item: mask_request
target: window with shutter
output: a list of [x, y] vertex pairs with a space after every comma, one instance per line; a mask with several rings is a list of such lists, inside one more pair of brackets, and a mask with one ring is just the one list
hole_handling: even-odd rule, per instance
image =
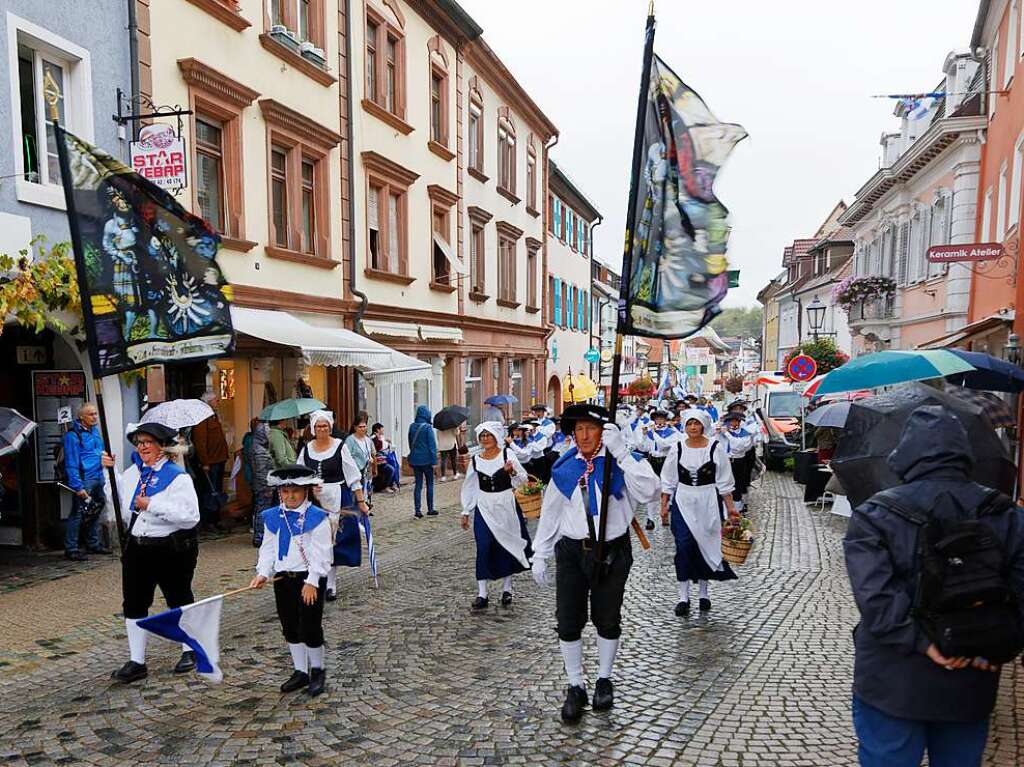
[[[931, 208], [931, 232], [930, 241], [931, 245], [943, 245], [948, 244], [948, 231], [946, 198], [940, 198]], [[927, 277], [937, 276], [942, 273], [943, 265], [939, 263], [928, 263]]]
[[899, 228], [898, 249], [898, 283], [902, 285], [907, 283], [909, 251], [909, 243], [910, 227], [909, 223], [902, 223]]
[[560, 279], [556, 277], [554, 280], [554, 318], [553, 323], [557, 326], [562, 326], [562, 284]]

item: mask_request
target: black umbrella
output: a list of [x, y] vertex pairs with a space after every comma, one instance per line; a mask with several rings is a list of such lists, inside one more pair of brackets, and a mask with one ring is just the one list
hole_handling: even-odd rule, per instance
[[470, 412], [468, 408], [461, 406], [454, 405], [443, 408], [434, 416], [433, 423], [434, 427], [439, 430], [448, 430], [456, 427], [468, 420]]
[[916, 382], [880, 395], [852, 402], [846, 422], [831, 464], [852, 505], [857, 506], [879, 491], [900, 484], [900, 480], [889, 468], [886, 461], [890, 453], [897, 445], [910, 414], [921, 405], [941, 405], [954, 412], [965, 428], [976, 461], [971, 479], [1008, 494], [1012, 493], [1015, 470], [1003, 444], [977, 405]]
[[956, 349], [950, 349], [949, 351], [974, 366], [977, 370], [946, 376], [946, 379], [956, 384], [972, 389], [1007, 392], [1024, 392], [1024, 370], [1016, 365], [982, 352], [973, 352]]

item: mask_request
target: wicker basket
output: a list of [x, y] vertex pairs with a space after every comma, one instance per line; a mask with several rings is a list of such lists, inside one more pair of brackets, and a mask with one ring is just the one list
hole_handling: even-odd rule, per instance
[[[517, 489], [514, 494], [525, 518], [535, 519], [540, 517], [543, 498], [543, 493], [523, 494], [520, 489]], [[529, 479], [528, 485], [533, 485], [540, 484], [540, 480], [531, 475]]]
[[723, 559], [731, 564], [738, 565], [742, 565], [748, 556], [752, 546], [751, 542], [722, 539], [722, 551]]

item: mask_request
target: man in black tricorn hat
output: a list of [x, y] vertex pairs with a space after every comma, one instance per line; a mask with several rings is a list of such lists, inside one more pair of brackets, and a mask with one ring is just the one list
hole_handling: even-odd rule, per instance
[[[574, 437], [576, 444], [553, 465], [551, 480], [545, 492], [540, 521], [534, 543], [533, 576], [540, 585], [547, 585], [546, 560], [553, 552], [557, 561], [556, 586], [556, 614], [557, 630], [569, 685], [561, 715], [564, 722], [578, 722], [588, 701], [583, 672], [581, 633], [587, 621], [588, 609], [598, 635], [599, 671], [592, 703], [593, 710], [608, 710], [613, 704], [612, 669], [621, 633], [621, 607], [632, 558], [629, 530], [637, 504], [655, 504], [661, 485], [647, 461], [634, 457], [606, 408], [588, 404], [572, 405], [563, 412], [560, 426], [563, 433]], [[600, 512], [606, 460], [612, 460], [610, 496], [607, 508], [606, 539], [600, 563], [596, 560], [597, 532], [601, 525]]]

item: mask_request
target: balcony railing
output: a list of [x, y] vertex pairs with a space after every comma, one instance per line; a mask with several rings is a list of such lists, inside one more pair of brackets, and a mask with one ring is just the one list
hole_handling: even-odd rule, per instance
[[849, 321], [868, 321], [893, 319], [894, 313], [894, 296], [884, 296], [857, 302], [852, 305], [849, 314]]

